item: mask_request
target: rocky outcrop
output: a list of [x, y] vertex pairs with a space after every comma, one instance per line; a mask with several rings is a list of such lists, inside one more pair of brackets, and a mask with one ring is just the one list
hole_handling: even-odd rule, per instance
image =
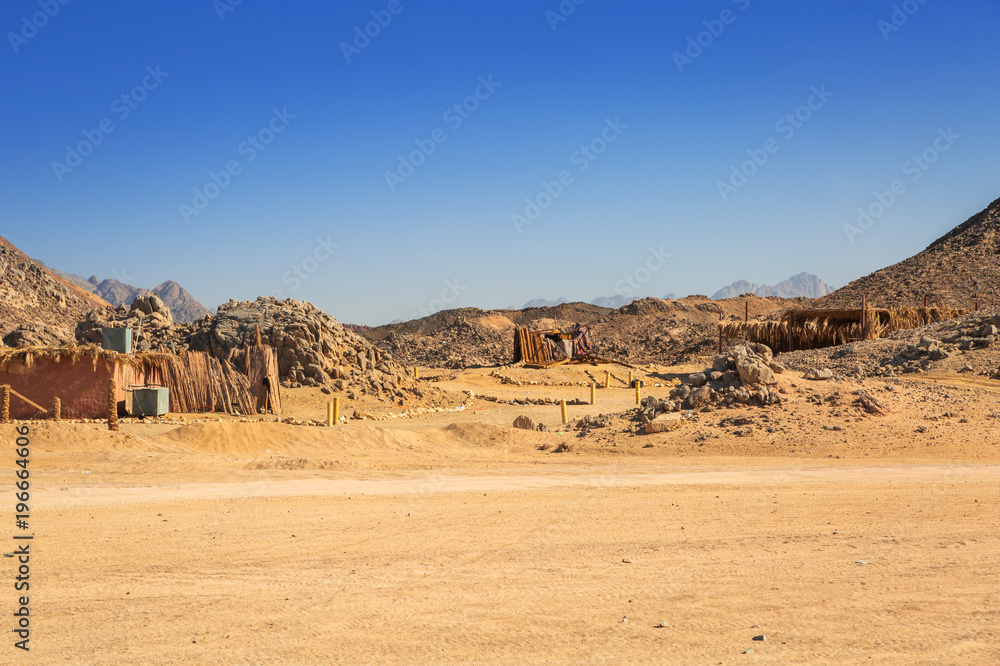
[[220, 307], [217, 315], [205, 317], [191, 324], [174, 324], [169, 309], [157, 295], [151, 294], [138, 298], [131, 307], [105, 308], [90, 312], [76, 329], [79, 342], [100, 342], [102, 326], [130, 326], [135, 330], [136, 350], [180, 352], [186, 350], [207, 352], [221, 359], [228, 358], [233, 351], [260, 342], [276, 349], [282, 385], [286, 387], [323, 387], [331, 393], [343, 392], [350, 398], [366, 395], [394, 403], [420, 391], [406, 372], [392, 357], [311, 304], [291, 299], [280, 301], [272, 297], [260, 297], [256, 301], [240, 302], [232, 300]]
[[[777, 383], [769, 366], [773, 363], [771, 350], [764, 345], [754, 344], [736, 346], [727, 354], [720, 354], [714, 358], [712, 366], [704, 371], [688, 375], [688, 381], [671, 389], [668, 398], [645, 397], [641, 400], [640, 419], [645, 425], [655, 421], [657, 416], [673, 412], [691, 410], [707, 411], [741, 405], [765, 406], [781, 404], [783, 400], [781, 392], [772, 385]], [[744, 367], [745, 376], [738, 371]]]

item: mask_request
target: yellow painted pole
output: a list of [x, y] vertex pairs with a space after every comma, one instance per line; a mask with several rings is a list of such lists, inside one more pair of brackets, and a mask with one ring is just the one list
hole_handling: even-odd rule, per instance
[[339, 397], [334, 399], [333, 404], [333, 421], [334, 425], [339, 425], [340, 408], [339, 401]]
[[328, 402], [327, 407], [327, 426], [331, 428], [334, 424], [333, 415], [333, 404]]
[[415, 380], [416, 379], [418, 378], [418, 368], [416, 365], [413, 370], [413, 374]]
[[629, 373], [629, 385], [633, 385], [632, 384], [634, 380], [633, 373], [634, 372], [630, 370]]
[[641, 392], [640, 383], [636, 383], [635, 387], [636, 399], [636, 404], [639, 405], [641, 404]]
[[590, 401], [592, 405], [596, 405], [596, 384], [592, 381], [591, 388], [591, 401]]
[[605, 388], [610, 388], [610, 371], [606, 371]]
[[560, 402], [561, 413], [562, 423], [564, 424], [568, 423], [567, 411], [567, 407], [565, 399], [561, 399]]

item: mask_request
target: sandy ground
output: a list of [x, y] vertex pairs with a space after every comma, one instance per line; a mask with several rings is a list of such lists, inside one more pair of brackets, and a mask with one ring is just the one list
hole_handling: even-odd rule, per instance
[[[139, 664], [376, 663], [987, 664], [1000, 662], [1000, 540], [995, 530], [1000, 504], [996, 419], [1000, 414], [1000, 382], [955, 375], [867, 383], [813, 383], [783, 374], [784, 406], [695, 413], [677, 431], [647, 436], [633, 434], [634, 393], [622, 381], [598, 392], [598, 404], [570, 407], [570, 417], [611, 413], [611, 425], [586, 431], [561, 428], [558, 405], [510, 405], [474, 399], [466, 409], [384, 421], [353, 421], [333, 429], [212, 417], [125, 425], [114, 435], [94, 424], [32, 423], [31, 653], [0, 647], [0, 663]], [[459, 372], [420, 371], [458, 407], [473, 393], [501, 398], [589, 398], [589, 387], [502, 384], [485, 369]], [[623, 368], [561, 368], [549, 371], [501, 370], [515, 379], [566, 383], [627, 374]], [[323, 419], [327, 396], [304, 389], [282, 397], [294, 419]], [[879, 396], [892, 413], [871, 417], [851, 404], [860, 385]], [[679, 368], [648, 368], [645, 391], [663, 398]], [[4, 558], [4, 617], [14, 611], [15, 560]], [[523, 413], [554, 432], [525, 432], [509, 427]], [[381, 415], [403, 408], [344, 404], [343, 409]], [[13, 499], [13, 453], [0, 460]], [[1, 426], [0, 438], [13, 445], [13, 427]], [[8, 502], [2, 518], [13, 523], [13, 501]]]

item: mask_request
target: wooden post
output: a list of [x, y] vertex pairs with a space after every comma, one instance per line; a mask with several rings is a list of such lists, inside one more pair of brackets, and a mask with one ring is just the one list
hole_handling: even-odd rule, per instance
[[115, 379], [110, 379], [108, 385], [108, 419], [107, 417], [108, 429], [111, 431], [119, 431], [119, 426], [117, 408], [117, 391]]
[[596, 405], [596, 383], [592, 382], [590, 387], [591, 399], [590, 401], [592, 405]]
[[610, 371], [606, 371], [605, 387], [606, 389], [610, 388]]
[[2, 405], [0, 405], [0, 422], [9, 424], [10, 420], [9, 408], [10, 404], [11, 386], [5, 384], [2, 388]]
[[416, 365], [413, 370], [413, 373], [414, 379], [418, 379], [418, 368]]
[[565, 399], [561, 399], [560, 401], [561, 415], [562, 423], [565, 424], [568, 422], [567, 413], [567, 407]]
[[55, 397], [53, 401], [53, 421], [61, 421], [61, 401], [59, 397]]
[[791, 352], [794, 350], [793, 345], [793, 323], [791, 313], [791, 309], [788, 313], [788, 351]]
[[863, 295], [862, 300], [860, 325], [861, 329], [861, 339], [863, 342], [866, 338], [866, 295]]

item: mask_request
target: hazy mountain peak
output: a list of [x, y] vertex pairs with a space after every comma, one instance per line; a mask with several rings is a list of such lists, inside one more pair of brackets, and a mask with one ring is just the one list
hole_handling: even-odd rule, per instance
[[818, 298], [833, 292], [833, 288], [815, 275], [803, 272], [774, 285], [761, 285], [743, 280], [736, 281], [718, 291], [712, 296], [712, 300], [718, 300], [738, 297], [748, 293], [763, 297], [796, 298], [800, 297], [811, 298]]

